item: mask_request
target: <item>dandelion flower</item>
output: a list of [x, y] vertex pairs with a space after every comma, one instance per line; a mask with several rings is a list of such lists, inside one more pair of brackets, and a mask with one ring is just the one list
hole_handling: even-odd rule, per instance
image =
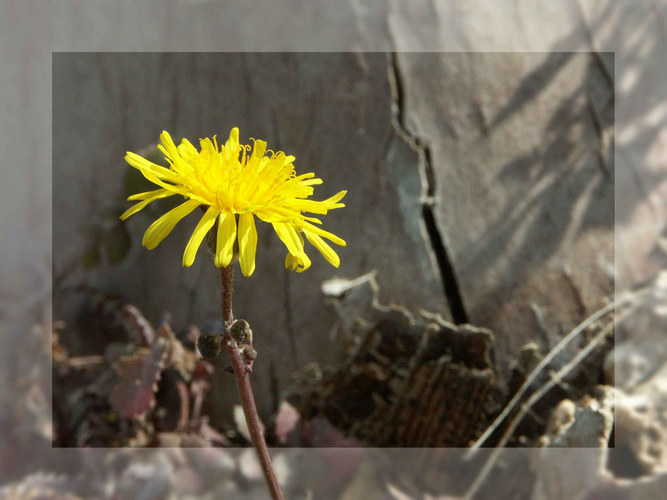
[[182, 195], [187, 200], [160, 217], [145, 231], [142, 244], [152, 250], [167, 236], [179, 221], [200, 206], [206, 209], [187, 244], [183, 256], [183, 267], [192, 265], [197, 251], [207, 233], [217, 224], [217, 233], [214, 263], [218, 267], [226, 267], [231, 263], [237, 241], [240, 266], [244, 276], [250, 276], [254, 272], [257, 241], [255, 218], [272, 225], [276, 233], [287, 249], [286, 267], [301, 273], [312, 264], [304, 250], [304, 236], [333, 266], [338, 267], [340, 261], [338, 255], [324, 239], [345, 247], [345, 241], [320, 227], [321, 221], [304, 213], [323, 215], [330, 210], [344, 206], [340, 201], [347, 191], [341, 191], [325, 201], [310, 200], [314, 186], [323, 182], [312, 173], [297, 175], [293, 166], [294, 156], [268, 150], [266, 141], [254, 140], [254, 146], [239, 144], [239, 129], [233, 128], [226, 143], [218, 147], [216, 137], [201, 139], [199, 152], [186, 138], [177, 146], [165, 130], [160, 137], [162, 143], [159, 147], [169, 164], [169, 168], [159, 166], [132, 152], [127, 153], [125, 160], [161, 189], [131, 195], [128, 200], [138, 202], [121, 215], [123, 220], [138, 212], [154, 201], [174, 195]]

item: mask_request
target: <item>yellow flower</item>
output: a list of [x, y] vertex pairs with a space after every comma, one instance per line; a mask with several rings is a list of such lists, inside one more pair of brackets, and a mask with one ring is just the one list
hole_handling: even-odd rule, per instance
[[336, 253], [323, 238], [343, 247], [346, 241], [316, 226], [322, 222], [303, 213], [324, 214], [329, 210], [345, 206], [340, 201], [347, 192], [343, 191], [324, 201], [307, 200], [313, 193], [313, 186], [323, 182], [312, 173], [296, 175], [293, 163], [295, 158], [280, 152], [267, 154], [266, 142], [254, 139], [254, 147], [239, 144], [239, 129], [233, 128], [226, 143], [218, 148], [216, 138], [200, 140], [200, 152], [185, 138], [178, 147], [167, 132], [163, 131], [160, 137], [162, 144], [158, 146], [170, 164], [170, 168], [159, 166], [132, 152], [128, 152], [125, 159], [131, 166], [138, 169], [146, 179], [158, 185], [160, 189], [132, 195], [127, 200], [140, 200], [120, 217], [124, 220], [144, 208], [151, 202], [174, 195], [183, 195], [186, 201], [158, 218], [146, 231], [142, 243], [147, 249], [153, 249], [168, 235], [178, 222], [200, 205], [208, 207], [196, 227], [185, 249], [182, 266], [191, 266], [203, 239], [217, 222], [215, 265], [224, 268], [231, 263], [237, 240], [240, 265], [244, 276], [250, 276], [254, 272], [257, 237], [254, 217], [271, 224], [289, 251], [285, 263], [287, 268], [301, 272], [310, 267], [311, 262], [304, 250], [304, 236], [333, 266], [338, 267], [340, 260]]

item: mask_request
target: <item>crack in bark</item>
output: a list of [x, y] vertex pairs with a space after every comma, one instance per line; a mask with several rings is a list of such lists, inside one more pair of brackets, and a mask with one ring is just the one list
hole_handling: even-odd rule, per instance
[[392, 125], [399, 136], [417, 153], [423, 192], [420, 201], [422, 218], [438, 268], [442, 285], [452, 319], [457, 324], [469, 323], [453, 265], [446, 247], [444, 239], [437, 224], [433, 207], [435, 203], [435, 179], [430, 148], [417, 135], [410, 132], [405, 122], [404, 86], [397, 59], [397, 55], [394, 51], [388, 55], [388, 71], [392, 100]]

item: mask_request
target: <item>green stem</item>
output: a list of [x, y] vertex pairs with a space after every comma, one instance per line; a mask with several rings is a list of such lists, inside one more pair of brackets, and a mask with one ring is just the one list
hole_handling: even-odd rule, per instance
[[285, 500], [272, 467], [271, 460], [261, 429], [249, 375], [246, 369], [246, 363], [230, 333], [230, 328], [234, 320], [232, 310], [233, 268], [233, 264], [221, 269], [222, 287], [222, 299], [221, 303], [224, 333], [223, 345], [229, 354], [241, 399], [244, 414], [253, 443], [258, 455], [263, 472], [273, 500]]

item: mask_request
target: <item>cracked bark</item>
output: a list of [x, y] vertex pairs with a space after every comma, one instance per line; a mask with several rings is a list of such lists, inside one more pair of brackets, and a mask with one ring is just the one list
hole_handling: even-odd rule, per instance
[[433, 209], [435, 203], [435, 177], [433, 172], [431, 152], [427, 144], [417, 135], [409, 131], [405, 119], [405, 107], [403, 87], [403, 82], [396, 53], [391, 53], [388, 57], [388, 70], [392, 99], [392, 123], [397, 133], [418, 155], [418, 162], [422, 184], [422, 196], [420, 200], [422, 219], [432, 254], [437, 264], [440, 279], [452, 320], [457, 324], [468, 323], [468, 317], [466, 312], [453, 265], [448, 252], [444, 238], [438, 226]]
[[[544, 311], [544, 326], [554, 337], [599, 304], [600, 299], [610, 288], [608, 275], [602, 271], [599, 262], [613, 257], [613, 193], [606, 173], [599, 163], [600, 132], [606, 138], [614, 118], [606, 107], [611, 95], [605, 76], [588, 55], [440, 54], [404, 54], [392, 58], [396, 126], [420, 157], [420, 167], [424, 186], [423, 197], [433, 214], [458, 284], [459, 295], [465, 297], [465, 311], [471, 323], [492, 329], [499, 339], [494, 352], [502, 380], [508, 381], [510, 360], [518, 355], [522, 345], [535, 338], [535, 318], [529, 304], [534, 303]], [[591, 277], [577, 282], [585, 310], [558, 271], [566, 263], [571, 266], [573, 275]], [[599, 132], [586, 108], [588, 98], [598, 115], [600, 128]], [[609, 170], [614, 166], [607, 157]]]

